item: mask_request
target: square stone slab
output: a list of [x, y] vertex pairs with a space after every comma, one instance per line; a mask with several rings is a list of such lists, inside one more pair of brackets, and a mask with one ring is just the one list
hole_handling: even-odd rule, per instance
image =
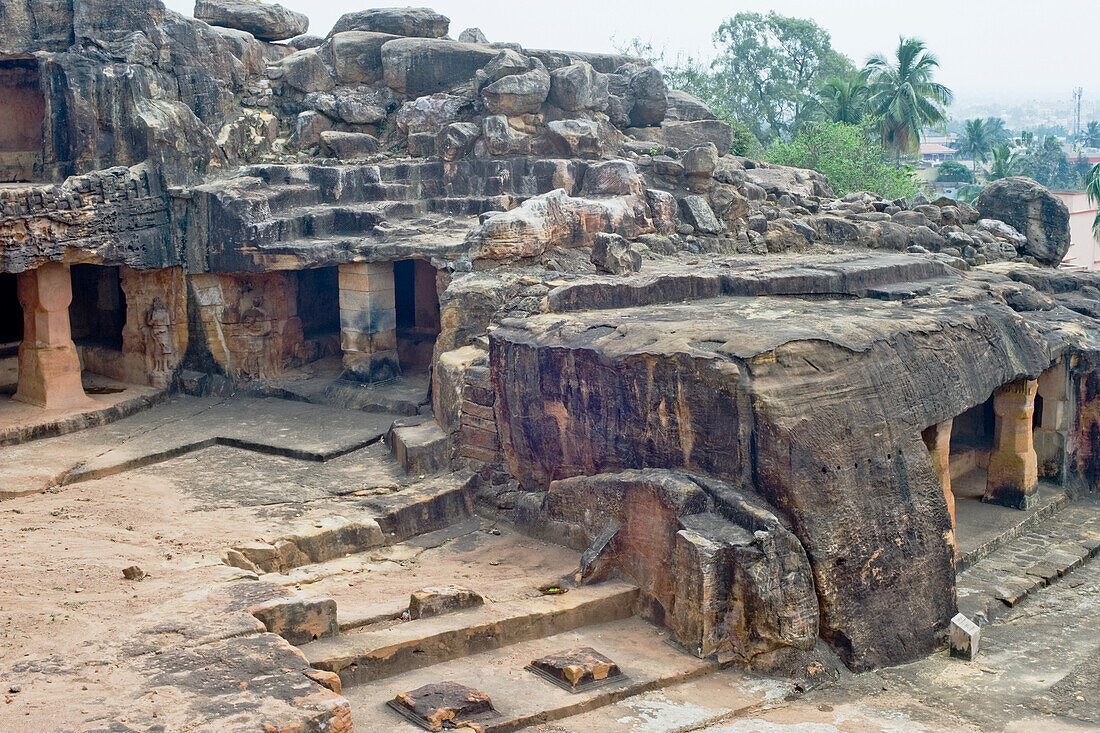
[[606, 684], [626, 679], [616, 663], [609, 658], [590, 647], [578, 647], [563, 652], [549, 655], [533, 661], [525, 668], [572, 693], [578, 693]]
[[429, 731], [468, 727], [477, 731], [484, 730], [479, 721], [499, 715], [485, 693], [458, 683], [446, 681], [426, 685], [409, 692], [399, 693], [388, 705], [412, 722]]

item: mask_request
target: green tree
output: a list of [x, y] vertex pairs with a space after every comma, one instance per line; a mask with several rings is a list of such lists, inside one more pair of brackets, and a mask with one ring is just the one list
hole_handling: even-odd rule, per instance
[[[1090, 203], [1100, 209], [1100, 164], [1096, 164], [1090, 171], [1086, 177], [1085, 188]], [[1100, 212], [1099, 210], [1094, 220], [1093, 229], [1095, 235], [1100, 238]]]
[[709, 70], [704, 99], [712, 101], [719, 116], [744, 122], [760, 140], [786, 135], [805, 121], [814, 107], [812, 94], [829, 77], [846, 75], [853, 67], [851, 61], [833, 49], [829, 33], [814, 21], [783, 16], [773, 12], [766, 14], [742, 12], [723, 22], [713, 36], [718, 53]]
[[984, 120], [979, 118], [966, 121], [963, 133], [958, 142], [959, 150], [963, 155], [971, 157], [975, 174], [977, 173], [977, 163], [985, 162], [992, 147], [992, 141]]
[[956, 161], [946, 161], [938, 166], [937, 171], [937, 181], [967, 183], [975, 183], [975, 177], [972, 171], [962, 164]]
[[829, 77], [819, 91], [817, 102], [823, 119], [833, 122], [852, 124], [859, 124], [867, 112], [870, 93], [866, 73], [858, 72], [845, 77]]
[[890, 199], [914, 196], [920, 190], [912, 169], [895, 167], [887, 162], [888, 153], [879, 142], [876, 119], [868, 118], [859, 125], [822, 121], [805, 125], [788, 141], [776, 141], [767, 149], [766, 160], [777, 164], [814, 169], [825, 175], [835, 192], [841, 196], [854, 191], [872, 191]]
[[1019, 175], [1021, 168], [1021, 160], [1019, 155], [1013, 151], [1010, 145], [1006, 143], [1001, 143], [992, 148], [992, 161], [986, 179], [990, 182], [1013, 176]]
[[1081, 190], [1085, 184], [1084, 178], [1088, 173], [1087, 163], [1081, 160], [1071, 162], [1065, 154], [1061, 140], [1054, 136], [1047, 136], [1039, 143], [1033, 142], [1019, 158], [1019, 166], [1020, 174], [1028, 176], [1049, 188], [1059, 190]]
[[1094, 120], [1089, 122], [1086, 129], [1083, 133], [1084, 143], [1086, 147], [1095, 148], [1100, 148], [1100, 122]]
[[893, 61], [879, 54], [868, 60], [866, 67], [870, 77], [871, 96], [870, 109], [880, 120], [880, 132], [883, 145], [894, 153], [895, 162], [900, 160], [901, 155], [915, 152], [919, 147], [921, 128], [943, 124], [946, 120], [945, 108], [954, 99], [951, 90], [933, 79], [940, 62], [919, 39], [900, 37]]

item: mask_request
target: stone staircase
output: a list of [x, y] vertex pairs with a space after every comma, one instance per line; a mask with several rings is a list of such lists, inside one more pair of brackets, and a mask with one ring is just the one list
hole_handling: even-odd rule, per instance
[[[410, 618], [399, 595], [364, 606], [362, 597], [339, 600], [337, 633], [298, 646], [313, 668], [339, 678], [329, 678], [350, 703], [356, 730], [408, 732], [420, 730], [386, 705], [400, 693], [439, 683], [456, 682], [487, 694], [498, 713], [482, 722], [485, 731], [510, 731], [586, 713], [644, 693], [684, 683], [720, 669], [716, 661], [696, 658], [668, 641], [670, 633], [636, 617], [640, 589], [631, 582], [615, 580], [559, 591], [556, 580], [574, 570], [575, 553], [510, 532], [487, 528], [483, 520], [470, 520], [481, 525], [472, 534], [483, 538], [477, 547], [465, 547], [471, 536], [449, 527], [454, 555], [435, 556], [407, 572], [414, 576], [448, 574], [486, 596], [481, 604], [428, 617]], [[525, 668], [535, 659], [587, 646], [617, 662], [623, 674], [604, 683], [572, 692], [550, 683]], [[503, 577], [463, 579], [473, 554]], [[341, 561], [346, 569], [353, 565], [354, 556]], [[487, 559], [507, 556], [507, 564]], [[325, 590], [323, 582], [310, 591]], [[374, 585], [375, 595], [385, 591]]]
[[1029, 596], [1080, 567], [1100, 553], [1100, 497], [1087, 497], [1071, 504], [1060, 511], [1049, 515], [1040, 523], [999, 544], [992, 552], [973, 562], [957, 576], [958, 610], [981, 626], [992, 623]]
[[[445, 254], [460, 250], [466, 233], [483, 213], [508, 209], [525, 199], [580, 180], [584, 163], [566, 160], [538, 160], [522, 157], [485, 161], [383, 163], [374, 165], [259, 165], [242, 168], [239, 177], [195, 188], [187, 194], [199, 201], [198, 210], [206, 211], [207, 225], [226, 244], [221, 253], [210, 256], [229, 258], [233, 249], [241, 247], [252, 256], [290, 255], [305, 264], [329, 260], [333, 248], [362, 254], [364, 249], [394, 248], [393, 257], [401, 257], [403, 246], [421, 256], [434, 251]], [[240, 269], [242, 262], [211, 262], [219, 269]]]

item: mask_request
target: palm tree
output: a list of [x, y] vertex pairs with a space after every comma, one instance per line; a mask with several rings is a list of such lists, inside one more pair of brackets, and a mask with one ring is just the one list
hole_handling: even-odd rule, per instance
[[[1096, 164], [1090, 171], [1086, 177], [1086, 193], [1091, 204], [1100, 208], [1100, 164]], [[1099, 210], [1094, 220], [1093, 229], [1095, 235], [1100, 238], [1100, 212]]]
[[818, 94], [818, 101], [823, 117], [832, 122], [850, 124], [859, 124], [866, 113], [870, 93], [865, 72], [859, 72], [847, 77], [830, 77], [824, 84]]
[[946, 120], [945, 107], [951, 103], [954, 94], [947, 87], [932, 80], [939, 63], [921, 40], [901, 37], [896, 52], [896, 63], [881, 55], [871, 57], [864, 68], [869, 73], [871, 94], [870, 111], [879, 118], [884, 146], [894, 151], [896, 162], [905, 153], [913, 152], [919, 148], [920, 131], [923, 127], [941, 124]]
[[1020, 156], [1014, 152], [1007, 143], [1001, 143], [992, 148], [992, 162], [986, 179], [990, 182], [1013, 176], [1018, 175], [1021, 168]]
[[1005, 121], [1001, 118], [997, 117], [990, 117], [985, 120], [986, 131], [991, 143], [996, 144], [1008, 141], [1010, 137]]
[[1096, 121], [1090, 121], [1084, 133], [1085, 146], [1091, 148], [1100, 148], [1100, 122]]
[[974, 171], [976, 174], [978, 162], [985, 162], [992, 145], [992, 141], [990, 137], [990, 132], [983, 119], [978, 118], [966, 121], [963, 134], [959, 140], [959, 152], [972, 158]]

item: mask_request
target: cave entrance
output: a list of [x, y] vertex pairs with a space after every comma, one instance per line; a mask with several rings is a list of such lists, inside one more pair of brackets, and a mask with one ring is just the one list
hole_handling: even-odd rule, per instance
[[18, 378], [18, 349], [23, 337], [23, 315], [17, 292], [17, 275], [9, 273], [0, 273], [0, 394], [15, 394]]
[[304, 361], [309, 362], [340, 355], [340, 300], [338, 267], [333, 266], [298, 271], [297, 304], [297, 314], [302, 324], [304, 351]]
[[985, 493], [988, 467], [994, 444], [997, 417], [994, 408], [994, 398], [992, 394], [986, 401], [969, 409], [954, 419], [951, 426], [949, 467], [952, 491], [956, 497], [982, 498]]
[[43, 125], [45, 118], [45, 100], [40, 86], [38, 61], [32, 57], [0, 59], [0, 182], [29, 182], [41, 176], [43, 141]]
[[394, 264], [394, 287], [396, 334], [399, 361], [403, 371], [424, 371], [431, 365], [435, 342], [441, 330], [440, 309], [437, 287], [437, 269], [427, 261], [419, 259], [398, 260]]
[[[127, 319], [126, 299], [121, 286], [120, 267], [78, 264], [71, 267], [72, 301], [69, 310], [72, 339], [78, 351], [83, 370], [119, 381], [128, 381], [123, 356], [123, 331]], [[86, 391], [92, 387], [85, 385]]]

